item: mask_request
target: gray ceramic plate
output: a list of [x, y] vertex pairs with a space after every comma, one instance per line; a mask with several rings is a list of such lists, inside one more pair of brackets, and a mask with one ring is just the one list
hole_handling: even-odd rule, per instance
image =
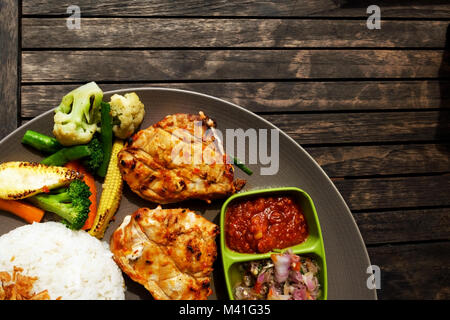
[[[314, 201], [322, 229], [326, 254], [328, 273], [328, 299], [376, 299], [376, 292], [367, 288], [366, 282], [369, 275], [365, 272], [370, 264], [366, 249], [356, 224], [347, 206], [338, 191], [317, 163], [292, 139], [282, 132], [279, 136], [279, 154], [280, 160], [278, 174], [271, 176], [260, 176], [258, 165], [248, 165], [255, 172], [251, 177], [237, 169], [237, 177], [248, 180], [244, 190], [260, 189], [271, 187], [297, 187], [306, 191]], [[226, 128], [235, 129], [239, 128], [272, 129], [276, 127], [260, 117], [234, 104], [203, 94], [180, 90], [157, 88], [136, 88], [105, 93], [105, 101], [111, 94], [135, 91], [146, 106], [146, 116], [141, 127], [145, 128], [158, 121], [168, 114], [179, 113], [196, 113], [200, 110], [217, 121], [219, 129], [224, 132]], [[27, 161], [40, 161], [41, 155], [19, 143], [27, 128], [51, 135], [53, 124], [53, 112], [49, 111], [16, 130], [0, 142], [0, 162], [16, 160]], [[154, 203], [144, 201], [131, 192], [126, 185], [124, 192], [124, 196], [114, 222], [109, 227], [104, 239], [108, 241], [112, 233], [119, 225], [125, 216], [131, 214], [139, 207], [156, 207]], [[218, 200], [209, 205], [198, 200], [174, 205], [172, 207], [184, 206], [195, 210], [219, 225], [220, 210], [223, 200]], [[227, 295], [221, 261], [218, 253], [218, 259], [214, 266], [212, 299], [227, 299]], [[3, 211], [0, 215], [0, 235], [25, 224], [21, 220]], [[151, 299], [150, 295], [144, 288], [125, 277], [128, 290], [126, 295], [127, 299]], [[52, 214], [46, 213], [46, 219], [52, 220]]]

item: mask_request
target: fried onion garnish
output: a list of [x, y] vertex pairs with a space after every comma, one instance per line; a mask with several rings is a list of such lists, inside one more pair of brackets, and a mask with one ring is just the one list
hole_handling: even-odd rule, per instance
[[0, 272], [0, 300], [50, 300], [50, 296], [47, 290], [44, 290], [38, 293], [33, 293], [33, 286], [34, 282], [39, 278], [35, 277], [32, 277], [21, 274], [24, 270], [22, 268], [14, 266], [12, 276], [9, 272], [3, 271]]

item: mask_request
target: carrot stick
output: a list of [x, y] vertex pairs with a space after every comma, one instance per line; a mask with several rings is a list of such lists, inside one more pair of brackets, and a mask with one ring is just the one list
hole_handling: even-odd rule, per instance
[[94, 177], [77, 161], [71, 161], [66, 163], [65, 167], [79, 172], [84, 175], [83, 181], [87, 184], [91, 191], [91, 195], [89, 198], [91, 202], [90, 211], [87, 220], [81, 230], [86, 230], [90, 229], [93, 225], [97, 214], [97, 192]]
[[37, 222], [41, 221], [44, 215], [45, 211], [41, 209], [27, 203], [21, 201], [15, 200], [8, 200], [0, 199], [0, 210], [7, 211], [16, 215], [20, 217], [29, 223]]

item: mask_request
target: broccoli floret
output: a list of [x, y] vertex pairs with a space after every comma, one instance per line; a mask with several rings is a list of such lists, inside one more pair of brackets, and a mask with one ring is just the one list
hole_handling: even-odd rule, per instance
[[94, 137], [89, 144], [85, 145], [81, 145], [63, 148], [51, 155], [41, 161], [41, 163], [50, 166], [64, 166], [67, 162], [75, 160], [83, 159], [83, 163], [87, 168], [90, 171], [94, 173], [99, 168], [103, 161], [104, 153], [101, 144], [98, 139]]
[[91, 152], [91, 154], [83, 160], [83, 164], [90, 172], [95, 173], [102, 163], [104, 159], [104, 153], [100, 142], [97, 138], [93, 138], [89, 144], [88, 145], [89, 148]]
[[111, 114], [113, 117], [113, 131], [116, 137], [121, 139], [125, 139], [131, 136], [136, 130], [143, 120], [145, 113], [144, 105], [139, 99], [136, 93], [132, 92], [133, 93], [127, 93], [123, 96], [118, 94], [115, 94], [110, 98]]
[[90, 190], [86, 183], [81, 180], [75, 180], [67, 187], [60, 188], [47, 193], [42, 193], [29, 198], [29, 201], [38, 207], [44, 210], [55, 213], [65, 220], [62, 221], [71, 229], [77, 230], [82, 228], [89, 214], [91, 202], [89, 198], [91, 194]]
[[103, 92], [95, 82], [90, 82], [70, 92], [64, 96], [60, 104], [55, 111], [53, 132], [56, 138], [62, 145], [66, 146], [82, 144], [86, 144], [90, 141], [97, 130], [100, 117], [99, 107], [103, 97]]

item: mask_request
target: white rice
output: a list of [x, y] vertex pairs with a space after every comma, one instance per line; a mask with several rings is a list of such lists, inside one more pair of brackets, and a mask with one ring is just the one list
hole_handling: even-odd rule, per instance
[[59, 222], [47, 222], [43, 223], [35, 223], [17, 228], [0, 237], [0, 271], [7, 271], [12, 272], [14, 266], [23, 268], [23, 274], [39, 278], [34, 284], [34, 293], [47, 289], [52, 300], [60, 297], [66, 300], [124, 300], [125, 285], [121, 271], [112, 259], [112, 254], [107, 243], [99, 240], [84, 231], [72, 231]]

